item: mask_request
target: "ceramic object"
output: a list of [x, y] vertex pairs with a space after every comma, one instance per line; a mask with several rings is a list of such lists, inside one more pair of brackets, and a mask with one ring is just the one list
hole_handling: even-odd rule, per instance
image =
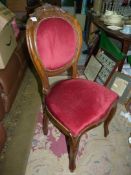
[[131, 25], [124, 25], [122, 30], [121, 31], [122, 33], [127, 34], [131, 34]]
[[111, 15], [105, 16], [104, 21], [105, 24], [108, 25], [121, 26], [123, 25], [123, 16], [115, 14], [113, 14]]
[[115, 30], [119, 30], [123, 28], [118, 26], [114, 26], [110, 25], [112, 26], [107, 26], [108, 29]]
[[107, 9], [104, 15], [107, 16], [113, 15], [115, 12], [108, 10]]

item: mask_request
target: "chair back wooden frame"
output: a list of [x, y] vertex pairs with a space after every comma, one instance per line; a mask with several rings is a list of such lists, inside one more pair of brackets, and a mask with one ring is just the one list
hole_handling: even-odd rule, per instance
[[[36, 11], [31, 15], [34, 17], [36, 17], [37, 21], [32, 21], [30, 17], [29, 20], [28, 19], [26, 30], [26, 36], [28, 49], [33, 63], [41, 80], [44, 94], [46, 94], [50, 88], [48, 78], [49, 77], [57, 75], [65, 71], [69, 68], [72, 68], [72, 78], [76, 78], [77, 76], [77, 63], [79, 58], [82, 45], [82, 32], [81, 27], [78, 22], [75, 18], [64, 11], [62, 9], [55, 6], [45, 5], [47, 6], [42, 6], [36, 9]], [[72, 62], [63, 66], [63, 67], [53, 70], [47, 70], [42, 63], [38, 53], [37, 51], [36, 42], [36, 33], [37, 27], [41, 21], [42, 20], [49, 18], [54, 18], [52, 17], [61, 18], [68, 21], [74, 29], [75, 33], [76, 31], [77, 43], [76, 49], [73, 59], [72, 57]]]
[[[32, 17], [36, 17], [37, 21], [34, 21], [29, 18], [26, 29], [26, 36], [28, 49], [34, 66], [41, 80], [43, 96], [47, 95], [51, 87], [50, 87], [48, 78], [59, 74], [65, 71], [69, 68], [71, 68], [72, 74], [72, 78], [77, 78], [77, 63], [79, 58], [82, 45], [82, 32], [81, 27], [78, 22], [77, 19], [64, 11], [62, 9], [55, 6], [45, 5], [47, 6], [42, 6], [36, 9], [34, 13], [33, 12]], [[41, 21], [48, 18], [52, 18], [53, 17], [62, 18], [70, 23], [76, 33], [77, 40], [77, 44], [74, 56], [71, 62], [67, 64], [60, 68], [53, 70], [47, 70], [43, 65], [39, 57], [39, 55], [37, 51], [36, 42], [36, 33], [37, 27]], [[116, 105], [115, 103], [113, 108], [109, 110], [109, 112], [105, 117], [103, 121], [103, 119], [94, 125], [89, 126], [83, 130], [81, 131], [79, 135], [74, 137], [71, 133], [69, 129], [68, 129], [57, 120], [51, 113], [46, 105], [44, 101], [43, 102], [43, 131], [46, 136], [48, 132], [48, 120], [49, 120], [65, 135], [69, 157], [69, 168], [72, 173], [76, 167], [76, 157], [79, 145], [80, 138], [86, 131], [91, 129], [97, 126], [103, 122], [104, 122], [104, 136], [106, 137], [109, 133], [108, 126], [111, 119], [116, 109]], [[111, 115], [108, 117], [109, 113]]]

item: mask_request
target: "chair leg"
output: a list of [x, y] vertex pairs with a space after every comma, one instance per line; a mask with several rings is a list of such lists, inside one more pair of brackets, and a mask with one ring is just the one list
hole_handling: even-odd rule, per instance
[[47, 135], [48, 133], [48, 124], [49, 120], [46, 114], [45, 108], [45, 104], [43, 100], [42, 108], [43, 106], [43, 131], [44, 135]]
[[116, 106], [112, 108], [107, 118], [104, 123], [104, 137], [107, 137], [109, 133], [109, 131], [108, 127], [110, 122], [114, 115], [116, 111], [117, 106]]
[[66, 136], [67, 148], [69, 155], [69, 168], [72, 173], [75, 169], [76, 167], [76, 157], [79, 145], [80, 137], [70, 137]]
[[49, 120], [47, 116], [46, 115], [45, 113], [43, 116], [43, 131], [44, 135], [47, 135], [48, 133], [48, 124]]

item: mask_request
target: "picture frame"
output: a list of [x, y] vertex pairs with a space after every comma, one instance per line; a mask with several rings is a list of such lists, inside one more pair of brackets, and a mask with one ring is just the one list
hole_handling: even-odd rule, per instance
[[96, 77], [101, 69], [102, 68], [102, 64], [92, 55], [90, 58], [90, 59], [84, 71], [84, 73], [87, 79], [90, 80], [94, 81], [96, 78]]
[[110, 54], [105, 50], [103, 49], [99, 49], [98, 54], [97, 52], [96, 58], [102, 65], [102, 67], [97, 76], [95, 80], [96, 82], [106, 86], [114, 72], [117, 71], [118, 66], [119, 62]]
[[91, 55], [90, 57], [84, 72], [85, 75], [88, 80], [91, 80], [103, 85], [106, 86], [114, 72], [117, 71], [117, 70], [119, 63], [113, 56], [103, 49], [99, 49], [97, 54], [95, 55], [97, 56]]
[[115, 72], [110, 80], [107, 85], [107, 87], [108, 87], [119, 95], [119, 101], [121, 104], [125, 104], [126, 105], [131, 97], [131, 76], [129, 76], [120, 72]]

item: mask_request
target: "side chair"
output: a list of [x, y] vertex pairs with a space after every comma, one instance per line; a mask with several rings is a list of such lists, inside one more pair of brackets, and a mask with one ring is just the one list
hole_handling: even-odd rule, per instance
[[[104, 136], [106, 137], [109, 133], [108, 126], [110, 121], [114, 114], [116, 107], [118, 96], [116, 93], [105, 87], [92, 81], [86, 80], [87, 79], [78, 78], [77, 67], [77, 63], [80, 55], [82, 44], [82, 31], [80, 26], [76, 18], [72, 16], [58, 7], [49, 5], [43, 5], [35, 10], [31, 17], [28, 19], [26, 27], [26, 36], [29, 53], [34, 66], [38, 74], [41, 81], [43, 97], [43, 131], [45, 135], [48, 133], [48, 120], [54, 124], [65, 136], [65, 140], [66, 139], [69, 157], [69, 168], [72, 173], [76, 167], [76, 158], [80, 140], [81, 137], [84, 133], [93, 128], [96, 127], [103, 122], [104, 124]], [[72, 74], [71, 78], [66, 80], [62, 80], [56, 83], [50, 87], [48, 78], [62, 73], [68, 69], [71, 69]]]

